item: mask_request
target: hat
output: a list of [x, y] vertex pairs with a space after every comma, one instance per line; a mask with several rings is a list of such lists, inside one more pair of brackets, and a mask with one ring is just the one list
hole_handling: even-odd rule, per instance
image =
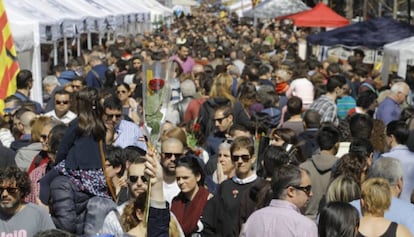
[[196, 92], [196, 88], [194, 82], [191, 80], [186, 80], [182, 82], [180, 86], [181, 87], [181, 91], [182, 95], [184, 98], [187, 97], [194, 96]]

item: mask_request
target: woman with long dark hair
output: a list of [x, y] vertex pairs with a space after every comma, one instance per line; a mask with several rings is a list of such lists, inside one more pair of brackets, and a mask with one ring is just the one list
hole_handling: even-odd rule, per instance
[[330, 203], [324, 208], [320, 214], [318, 227], [319, 237], [355, 237], [358, 232], [359, 222], [359, 215], [357, 209], [348, 203], [344, 202], [335, 201]]
[[172, 201], [171, 210], [173, 212], [181, 226], [186, 236], [190, 236], [194, 233], [199, 233], [202, 229], [199, 229], [200, 217], [208, 200], [212, 196], [205, 187], [204, 189], [204, 184], [205, 174], [198, 158], [192, 155], [187, 155], [182, 158], [177, 160], [176, 165], [176, 177], [178, 185], [181, 191]]

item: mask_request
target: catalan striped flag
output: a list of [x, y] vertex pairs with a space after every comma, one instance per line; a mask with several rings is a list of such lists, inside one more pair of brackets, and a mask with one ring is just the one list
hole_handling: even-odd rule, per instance
[[16, 89], [16, 82], [15, 78], [19, 70], [19, 66], [17, 60], [16, 53], [10, 27], [8, 21], [4, 5], [3, 0], [0, 0], [0, 113], [4, 112], [3, 111], [4, 105], [4, 99], [8, 96], [15, 93]]

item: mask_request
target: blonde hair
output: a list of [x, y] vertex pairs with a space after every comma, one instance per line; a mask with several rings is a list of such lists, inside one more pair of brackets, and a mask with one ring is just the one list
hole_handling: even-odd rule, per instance
[[41, 116], [37, 116], [32, 120], [30, 121], [31, 131], [31, 141], [34, 142], [40, 142], [41, 133], [46, 124], [52, 121], [53, 120], [52, 118], [48, 116], [40, 115]]
[[359, 186], [357, 182], [352, 177], [343, 175], [341, 175], [334, 179], [328, 187], [326, 194], [326, 201], [327, 203], [335, 201], [350, 202], [354, 200], [359, 199], [361, 195], [361, 191]]
[[212, 86], [209, 96], [212, 98], [222, 97], [226, 98], [232, 102], [233, 103], [235, 99], [231, 93], [232, 85], [233, 87], [233, 79], [230, 74], [226, 73], [220, 73], [215, 79]]
[[362, 214], [365, 216], [367, 213], [376, 217], [383, 217], [386, 210], [390, 207], [391, 203], [392, 193], [390, 183], [386, 179], [380, 178], [373, 178], [366, 180], [362, 185], [361, 202]]

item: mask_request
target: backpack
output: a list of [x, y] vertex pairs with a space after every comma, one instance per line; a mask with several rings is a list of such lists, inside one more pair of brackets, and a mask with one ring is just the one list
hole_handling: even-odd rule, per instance
[[101, 78], [97, 71], [96, 71], [93, 69], [91, 69], [92, 75], [93, 73], [95, 77], [101, 89], [102, 88], [104, 87], [104, 83], [106, 79], [107, 78]]
[[83, 236], [87, 237], [90, 236], [96, 236], [102, 228], [105, 218], [109, 212], [114, 211], [119, 217], [119, 213], [117, 210], [117, 206], [115, 202], [114, 203], [111, 199], [95, 196], [88, 200], [86, 208], [86, 213], [84, 225], [84, 229]]

